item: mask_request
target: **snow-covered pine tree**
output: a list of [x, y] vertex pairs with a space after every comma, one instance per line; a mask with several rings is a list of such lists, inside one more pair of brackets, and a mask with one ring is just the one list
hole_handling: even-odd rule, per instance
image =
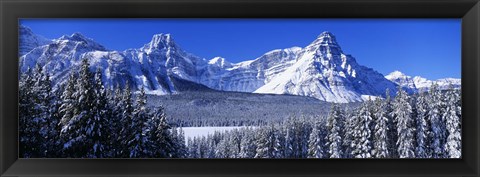
[[393, 112], [392, 100], [390, 95], [390, 91], [387, 87], [385, 94], [386, 95], [384, 109], [385, 112], [387, 117], [387, 125], [388, 129], [387, 131], [389, 143], [388, 141], [388, 149], [390, 156], [390, 158], [397, 158], [399, 157], [398, 152], [397, 142], [398, 140], [396, 122], [395, 116]]
[[115, 133], [109, 133], [108, 136], [109, 143], [110, 149], [110, 153], [112, 157], [122, 157], [121, 154], [123, 148], [122, 139], [123, 141], [122, 134], [122, 130], [124, 125], [122, 121], [124, 104], [122, 101], [123, 97], [123, 93], [118, 84], [117, 84], [114, 89], [113, 94], [110, 94], [109, 104], [111, 108], [111, 115], [109, 121], [109, 125], [110, 132], [117, 132]]
[[38, 157], [39, 153], [38, 152], [39, 138], [38, 140], [39, 128], [35, 119], [34, 119], [38, 113], [36, 109], [31, 109], [36, 107], [35, 101], [31, 98], [37, 97], [34, 92], [33, 88], [35, 84], [36, 80], [33, 73], [30, 67], [25, 73], [21, 75], [20, 80], [19, 87], [20, 91], [19, 96], [19, 114], [20, 118], [19, 131], [20, 137], [19, 150], [20, 155], [26, 158], [31, 157]]
[[257, 135], [258, 135], [256, 143], [257, 148], [256, 150], [256, 154], [254, 158], [273, 158], [277, 157], [276, 146], [277, 146], [275, 128], [273, 124], [270, 125], [265, 127], [260, 128]]
[[326, 138], [327, 142], [329, 157], [330, 158], [342, 158], [343, 156], [342, 144], [342, 140], [339, 120], [342, 120], [344, 115], [337, 104], [333, 104], [329, 115], [327, 119], [327, 127], [328, 133]]
[[375, 125], [373, 133], [373, 138], [372, 157], [375, 158], [387, 158], [390, 156], [388, 146], [389, 141], [388, 132], [388, 121], [387, 114], [385, 110], [385, 102], [379, 99], [377, 99], [376, 98], [374, 106], [377, 107], [373, 110], [377, 111], [373, 113], [375, 116]]
[[234, 129], [229, 131], [230, 139], [229, 143], [231, 151], [231, 158], [238, 158], [240, 157], [241, 143], [242, 136], [241, 132], [237, 129]]
[[428, 145], [428, 139], [431, 132], [430, 124], [428, 120], [428, 94], [421, 90], [417, 98], [416, 105], [415, 104], [417, 113], [415, 118], [416, 126], [416, 146], [415, 150], [416, 158], [431, 158], [431, 152], [429, 152]]
[[294, 154], [297, 149], [298, 148], [296, 148], [298, 144], [296, 144], [295, 139], [294, 129], [293, 124], [293, 118], [288, 118], [284, 123], [283, 128], [285, 135], [284, 142], [285, 140], [284, 149], [284, 155], [282, 155], [286, 158], [293, 158], [294, 156]]
[[167, 123], [166, 118], [163, 107], [159, 107], [153, 111], [153, 116], [151, 120], [152, 131], [150, 140], [151, 139], [153, 146], [151, 146], [153, 152], [155, 157], [164, 158], [170, 158], [174, 156], [174, 151], [176, 150], [173, 142], [171, 133], [170, 132], [171, 127]]
[[371, 135], [370, 128], [370, 124], [372, 121], [372, 114], [369, 107], [370, 107], [371, 101], [367, 101], [367, 102], [362, 103], [361, 107], [358, 113], [355, 117], [353, 121], [354, 122], [353, 139], [351, 143], [352, 151], [352, 156], [355, 158], [370, 158], [372, 157], [371, 152], [372, 148], [372, 144], [370, 140]]
[[244, 133], [244, 134], [241, 141], [241, 144], [239, 157], [242, 158], [253, 158], [255, 155], [256, 151], [255, 151], [256, 149], [254, 137], [254, 133], [252, 129], [250, 128], [244, 128], [242, 129]]
[[[187, 149], [185, 141], [185, 135], [183, 130], [182, 127], [176, 128], [175, 126], [172, 130], [172, 140], [174, 143], [175, 154], [171, 157], [178, 158], [183, 158], [187, 156]], [[210, 152], [209, 155], [211, 155]], [[210, 157], [214, 158], [211, 156], [210, 156]]]
[[90, 157], [95, 156], [92, 154], [94, 147], [94, 143], [91, 141], [94, 135], [94, 130], [97, 126], [94, 115], [93, 106], [96, 99], [94, 89], [93, 75], [90, 71], [88, 59], [83, 58], [78, 79], [74, 86], [73, 98], [74, 100], [73, 117], [63, 126], [61, 131], [66, 139], [64, 146], [64, 150], [73, 157]]
[[398, 152], [400, 158], [415, 158], [414, 134], [415, 128], [414, 130], [413, 119], [411, 116], [412, 112], [412, 108], [409, 102], [409, 97], [403, 89], [399, 87], [397, 94], [393, 102], [393, 113], [396, 119], [398, 140], [397, 143], [398, 148], [397, 152]]
[[320, 122], [315, 122], [313, 126], [313, 128], [309, 138], [309, 141], [308, 158], [325, 158], [327, 154], [324, 147], [326, 143], [325, 142], [325, 130], [320, 127], [324, 127], [321, 125], [320, 126]]
[[445, 149], [447, 157], [452, 158], [461, 158], [461, 121], [458, 112], [459, 110], [456, 104], [458, 102], [459, 98], [458, 92], [455, 91], [452, 85], [450, 85], [448, 90], [446, 94], [447, 99], [445, 100], [447, 104], [446, 111], [444, 115], [446, 120], [446, 126], [448, 133], [447, 141], [445, 145]]
[[148, 116], [148, 112], [146, 105], [146, 97], [144, 88], [142, 87], [139, 94], [137, 96], [136, 103], [135, 107], [133, 111], [132, 123], [129, 127], [131, 131], [129, 135], [125, 137], [127, 141], [126, 145], [129, 151], [129, 157], [133, 158], [146, 157], [151, 153], [151, 149], [146, 148], [149, 142], [147, 135], [151, 132], [150, 131], [147, 122]]
[[351, 153], [353, 149], [351, 146], [351, 142], [353, 141], [354, 130], [355, 126], [354, 122], [356, 119], [357, 111], [353, 110], [349, 111], [346, 111], [346, 115], [345, 124], [344, 122], [345, 128], [344, 133], [342, 137], [344, 137], [342, 146], [344, 150], [344, 158], [353, 158], [353, 156], [351, 154]]
[[118, 140], [121, 144], [120, 153], [120, 157], [129, 157], [130, 155], [130, 151], [128, 146], [126, 145], [129, 143], [129, 139], [126, 138], [130, 136], [131, 136], [132, 129], [133, 115], [133, 104], [132, 93], [131, 91], [129, 82], [127, 81], [125, 85], [125, 88], [123, 92], [122, 98], [119, 105], [120, 106], [122, 111], [121, 115], [120, 120], [121, 125], [120, 136], [118, 136]]
[[[77, 101], [75, 99], [73, 95], [75, 91], [76, 75], [76, 73], [72, 71], [70, 74], [64, 89], [61, 96], [60, 95], [61, 104], [59, 109], [60, 115], [62, 115], [59, 125], [63, 128], [66, 128], [67, 125], [74, 115], [74, 110], [77, 105]], [[62, 131], [61, 134], [63, 134]]]
[[98, 158], [108, 157], [112, 155], [110, 152], [112, 148], [111, 148], [108, 134], [110, 134], [110, 120], [112, 116], [112, 110], [108, 102], [107, 93], [102, 81], [102, 72], [99, 67], [95, 73], [94, 80], [94, 89], [95, 99], [92, 105], [93, 118], [92, 122], [88, 122], [91, 127], [89, 131], [87, 129], [87, 135], [90, 134], [89, 141], [92, 141], [93, 145], [93, 149], [90, 153], [90, 156]]
[[[301, 158], [307, 158], [308, 154], [309, 144], [309, 138], [312, 130], [312, 126], [311, 123], [308, 122], [308, 119], [303, 116], [302, 116], [299, 124], [300, 128], [299, 127], [300, 132], [297, 134], [299, 134], [300, 144], [300, 153], [298, 157]], [[342, 132], [340, 136], [343, 134]], [[343, 124], [341, 123], [340, 123], [341, 125]], [[341, 147], [341, 144], [340, 145]]]
[[187, 143], [188, 141], [188, 157], [191, 158], [199, 158], [199, 156], [197, 152], [198, 146], [198, 144], [197, 137], [193, 137], [193, 140], [192, 138], [188, 138]]
[[44, 139], [47, 139], [47, 148], [46, 157], [56, 158], [57, 157], [62, 157], [60, 143], [61, 143], [60, 138], [60, 128], [59, 123], [62, 116], [61, 115], [59, 111], [62, 101], [61, 103], [60, 97], [63, 92], [62, 88], [57, 88], [57, 90], [53, 91], [52, 90], [51, 96], [49, 99], [50, 104], [48, 112], [50, 116], [50, 117], [47, 121], [46, 125], [48, 126], [48, 133], [46, 138]]
[[32, 139], [31, 144], [32, 146], [31, 157], [45, 157], [48, 150], [48, 146], [49, 125], [51, 117], [49, 113], [50, 111], [50, 103], [52, 100], [52, 88], [49, 76], [44, 72], [42, 66], [37, 64], [34, 71], [33, 76], [33, 84], [31, 98], [33, 105], [31, 113], [32, 124], [30, 124], [33, 131], [30, 138]]
[[76, 80], [76, 73], [72, 71], [71, 71], [69, 75], [69, 77], [61, 95], [60, 98], [61, 101], [59, 109], [60, 121], [58, 125], [60, 128], [60, 132], [59, 139], [61, 146], [61, 154], [65, 156], [67, 155], [67, 152], [64, 146], [69, 144], [65, 144], [71, 139], [70, 133], [67, 133], [67, 130], [69, 130], [69, 123], [72, 118], [73, 118], [75, 110], [78, 104], [78, 103], [74, 96]]
[[431, 87], [429, 91], [429, 98], [428, 103], [429, 107], [428, 112], [428, 118], [430, 122], [432, 132], [429, 138], [429, 146], [432, 153], [432, 158], [442, 158], [445, 156], [444, 147], [446, 136], [445, 123], [442, 114], [443, 105], [442, 100], [442, 93], [438, 88], [438, 84], [434, 83]]
[[208, 156], [208, 147], [207, 138], [204, 136], [202, 136], [199, 141], [199, 145], [197, 151], [198, 155], [199, 153], [199, 158], [207, 158]]
[[219, 142], [215, 150], [215, 157], [218, 158], [232, 158], [233, 153], [232, 152], [233, 149], [231, 144], [230, 143], [231, 136], [230, 136], [229, 132], [225, 132], [223, 137]]

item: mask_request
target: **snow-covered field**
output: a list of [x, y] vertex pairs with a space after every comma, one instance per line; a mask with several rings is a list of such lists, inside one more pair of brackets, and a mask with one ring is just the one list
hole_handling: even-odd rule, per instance
[[240, 126], [230, 126], [228, 127], [184, 127], [182, 128], [184, 132], [186, 141], [190, 138], [206, 136], [210, 134], [212, 134], [216, 131], [223, 132], [235, 129], [243, 128]]

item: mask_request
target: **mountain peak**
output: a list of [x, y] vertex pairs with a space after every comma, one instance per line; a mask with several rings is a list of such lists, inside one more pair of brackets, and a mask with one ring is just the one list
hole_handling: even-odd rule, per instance
[[26, 33], [33, 34], [32, 30], [28, 27], [23, 25], [20, 25], [19, 28], [20, 33], [23, 34], [21, 33]]
[[93, 40], [84, 36], [84, 35], [78, 32], [76, 32], [70, 35], [71, 36], [65, 35], [64, 35], [59, 39], [62, 40], [68, 40], [77, 41], [90, 42], [88, 41], [93, 42]]
[[305, 47], [309, 50], [314, 50], [320, 52], [318, 53], [327, 54], [329, 53], [335, 55], [339, 55], [343, 52], [341, 48], [338, 43], [337, 44], [336, 38], [331, 32], [325, 31], [324, 30], [309, 46]]
[[208, 61], [208, 64], [213, 65], [215, 65], [219, 67], [230, 67], [232, 66], [230, 62], [228, 62], [225, 58], [221, 57], [215, 57]]
[[171, 34], [167, 33], [161, 33], [157, 34], [154, 34], [152, 38], [152, 42], [158, 43], [159, 42], [169, 42], [173, 41]]
[[78, 32], [76, 32], [68, 36], [69, 35], [64, 35], [56, 40], [54, 40], [58, 42], [67, 41], [67, 43], [73, 42], [71, 43], [75, 44], [78, 43], [82, 43], [82, 46], [86, 47], [90, 49], [103, 51], [107, 50], [104, 46], [98, 43], [94, 40], [90, 38], [89, 38], [82, 34]]
[[328, 31], [325, 31], [321, 33], [317, 38], [325, 38], [326, 37], [331, 38], [335, 38], [335, 36], [333, 35], [334, 34]]
[[401, 78], [406, 78], [410, 77], [400, 71], [396, 70], [394, 71], [384, 77], [390, 80]]
[[164, 33], [160, 33], [158, 34], [154, 34], [150, 42], [144, 45], [143, 49], [151, 50], [156, 49], [161, 49], [171, 47], [175, 45], [173, 38], [171, 35], [172, 34]]
[[336, 39], [337, 38], [333, 35], [334, 34], [328, 31], [325, 31], [321, 33], [317, 38], [315, 42], [316, 43], [318, 43], [322, 45], [338, 45]]
[[20, 41], [19, 52], [20, 56], [25, 54], [37, 47], [48, 44], [52, 42], [51, 40], [41, 36], [34, 34], [30, 28], [26, 26], [20, 25], [19, 28], [19, 43]]

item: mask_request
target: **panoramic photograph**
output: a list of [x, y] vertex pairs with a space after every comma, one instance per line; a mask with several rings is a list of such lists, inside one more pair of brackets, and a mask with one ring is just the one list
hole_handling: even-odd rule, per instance
[[461, 19], [20, 19], [18, 29], [19, 158], [191, 158], [195, 159], [214, 158], [225, 159], [242, 158], [327, 159], [338, 158], [347, 159], [354, 158], [401, 159], [422, 158], [435, 159], [462, 158], [461, 39]]

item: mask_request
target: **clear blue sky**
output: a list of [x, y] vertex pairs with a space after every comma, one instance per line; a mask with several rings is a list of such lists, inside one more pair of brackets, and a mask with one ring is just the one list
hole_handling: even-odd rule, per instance
[[31, 28], [33, 32], [48, 38], [57, 38], [65, 34], [69, 35], [75, 32], [79, 32], [112, 50], [124, 50], [130, 48], [138, 48], [149, 42], [153, 34], [164, 33], [170, 33], [179, 46], [188, 52], [207, 59], [217, 56], [221, 56], [232, 62], [254, 59], [271, 50], [296, 46], [304, 47], [310, 43], [323, 31], [330, 31], [335, 35], [344, 52], [353, 55], [361, 65], [370, 67], [384, 74], [397, 70], [413, 76], [418, 75], [431, 79], [450, 77], [460, 78], [461, 64], [461, 19], [96, 19], [23, 19], [20, 23]]

